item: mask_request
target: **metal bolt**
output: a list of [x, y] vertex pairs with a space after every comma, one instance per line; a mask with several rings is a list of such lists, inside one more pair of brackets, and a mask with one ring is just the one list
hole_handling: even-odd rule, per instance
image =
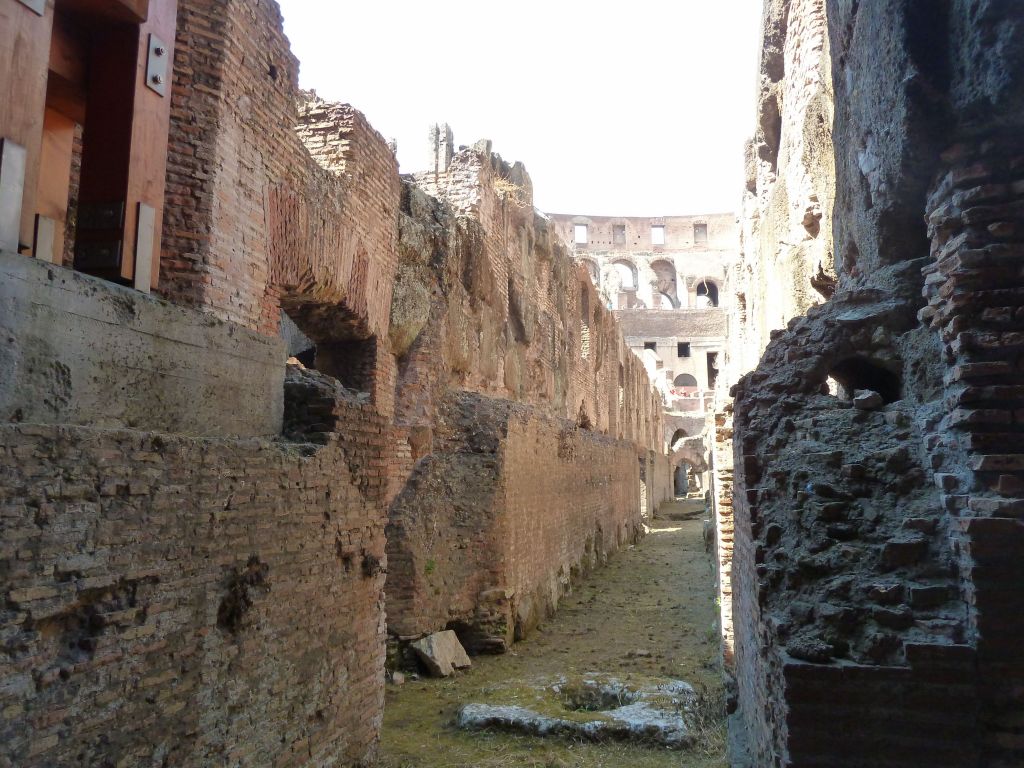
[[162, 56], [166, 54], [166, 50], [163, 46], [159, 46], [154, 49], [154, 54], [157, 56]]
[[162, 75], [157, 74], [152, 76], [152, 82], [158, 85], [163, 84], [164, 80]]

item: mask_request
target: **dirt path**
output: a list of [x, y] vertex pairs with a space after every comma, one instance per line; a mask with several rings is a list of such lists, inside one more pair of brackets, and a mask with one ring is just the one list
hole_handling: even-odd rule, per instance
[[450, 680], [419, 680], [388, 686], [381, 750], [383, 768], [478, 768], [523, 766], [564, 768], [569, 766], [651, 768], [658, 766], [695, 766], [724, 768], [724, 723], [715, 715], [706, 715], [695, 748], [684, 752], [615, 743], [577, 743], [564, 738], [545, 738], [486, 732], [465, 733], [452, 726], [457, 709], [466, 702], [516, 703], [516, 695], [561, 675], [597, 673], [613, 675], [626, 682], [662, 678], [686, 680], [697, 689], [706, 705], [701, 712], [718, 712], [723, 693], [717, 665], [718, 646], [712, 558], [704, 550], [700, 519], [676, 522], [660, 521], [641, 544], [615, 556], [608, 566], [594, 573], [562, 601], [558, 614], [529, 639], [504, 656], [474, 658], [474, 668]]

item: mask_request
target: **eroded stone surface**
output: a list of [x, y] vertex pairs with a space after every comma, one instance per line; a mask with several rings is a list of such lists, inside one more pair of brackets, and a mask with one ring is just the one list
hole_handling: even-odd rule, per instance
[[577, 717], [562, 717], [519, 705], [469, 704], [463, 706], [456, 717], [458, 726], [465, 729], [495, 728], [539, 736], [575, 736], [593, 740], [614, 739], [656, 744], [676, 749], [692, 746], [692, 737], [686, 721], [686, 711], [694, 703], [695, 695], [693, 688], [682, 680], [634, 687], [612, 678], [584, 677], [580, 680], [570, 681], [563, 679], [543, 688], [563, 709], [577, 713]]

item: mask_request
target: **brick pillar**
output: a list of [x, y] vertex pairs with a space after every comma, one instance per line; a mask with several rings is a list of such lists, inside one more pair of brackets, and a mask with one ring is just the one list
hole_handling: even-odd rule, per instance
[[928, 204], [928, 220], [933, 261], [925, 268], [927, 305], [920, 316], [941, 334], [948, 370], [945, 381], [947, 413], [937, 432], [937, 450], [964, 456], [963, 467], [942, 477], [947, 509], [955, 516], [954, 541], [961, 563], [963, 596], [969, 607], [971, 640], [978, 646], [979, 697], [986, 703], [981, 716], [988, 731], [986, 765], [1020, 765], [1024, 759], [1024, 740], [1020, 726], [1024, 719], [1024, 659], [1020, 652], [1024, 628], [1024, 436], [1024, 196], [1024, 148], [1019, 137], [1006, 136], [954, 146], [942, 155], [948, 171], [936, 183]]

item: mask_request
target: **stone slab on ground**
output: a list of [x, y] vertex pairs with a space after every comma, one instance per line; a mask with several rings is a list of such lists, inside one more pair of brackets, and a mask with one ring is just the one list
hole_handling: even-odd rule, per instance
[[581, 719], [544, 714], [533, 709], [517, 705], [471, 703], [460, 708], [456, 722], [459, 727], [467, 730], [496, 729], [536, 736], [567, 736], [599, 741], [609, 739], [657, 744], [672, 749], [680, 749], [692, 746], [693, 738], [684, 715], [696, 699], [694, 689], [684, 681], [668, 680], [655, 684], [637, 687], [628, 686], [615, 679], [584, 678], [580, 683], [568, 684], [563, 680], [546, 689], [557, 696], [566, 712], [585, 713]]

